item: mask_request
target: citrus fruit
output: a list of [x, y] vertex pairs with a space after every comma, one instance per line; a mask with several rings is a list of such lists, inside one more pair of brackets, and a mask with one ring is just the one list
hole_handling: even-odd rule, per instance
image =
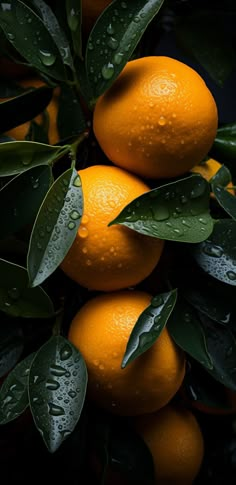
[[[222, 166], [222, 164], [216, 160], [212, 158], [209, 158], [205, 163], [199, 164], [195, 166], [191, 169], [191, 172], [196, 173], [200, 173], [208, 182], [215, 175]], [[233, 185], [231, 181], [227, 186], [229, 189], [233, 187]], [[233, 193], [233, 189], [229, 192]]]
[[82, 0], [82, 27], [84, 31], [88, 33], [92, 28], [97, 19], [102, 12], [111, 2], [111, 0]]
[[190, 405], [192, 408], [207, 414], [216, 415], [231, 415], [236, 414], [236, 392], [224, 386], [222, 386], [222, 394], [225, 400], [225, 407], [217, 405], [209, 404], [209, 405], [204, 403], [199, 400], [193, 400], [187, 399], [188, 405]]
[[116, 224], [108, 227], [108, 223], [112, 221], [129, 202], [149, 190], [148, 186], [136, 176], [118, 167], [101, 165], [95, 165], [78, 171], [82, 185], [84, 204], [83, 214], [76, 238], [63, 261], [61, 265], [62, 270], [74, 281], [89, 289], [105, 291], [115, 290], [135, 285], [149, 275], [158, 262], [164, 246], [164, 241], [159, 239], [140, 234], [124, 226]]
[[[56, 144], [59, 140], [59, 135], [57, 127], [58, 100], [59, 92], [59, 87], [54, 90], [53, 96], [45, 111], [48, 115], [49, 120], [48, 137], [50, 144]], [[18, 141], [25, 140], [25, 139], [30, 127], [30, 120], [10, 130], [5, 133], [6, 135], [11, 137]], [[45, 85], [45, 84], [41, 79], [33, 77], [34, 78], [25, 78], [20, 80], [18, 84], [25, 88], [38, 88]], [[43, 114], [39, 114], [35, 119], [36, 123], [42, 124], [43, 120]], [[1, 101], [6, 101], [6, 99], [2, 99]]]
[[93, 123], [94, 133], [100, 146], [108, 158], [115, 164], [143, 177], [156, 178], [167, 178], [181, 175], [188, 171], [205, 157], [212, 145], [216, 134], [218, 123], [218, 116], [216, 103], [210, 91], [203, 80], [197, 72], [187, 65], [175, 59], [163, 56], [149, 56], [129, 61], [111, 87], [97, 99], [93, 116]]
[[185, 374], [185, 354], [174, 342], [165, 327], [159, 337], [148, 350], [122, 369], [121, 364], [131, 332], [137, 320], [146, 307], [150, 305], [152, 297], [148, 293], [136, 290], [121, 290], [116, 292], [103, 293], [88, 300], [78, 311], [71, 323], [68, 335], [68, 339], [78, 348], [85, 360], [88, 371], [88, 396], [99, 406], [113, 413], [120, 415], [134, 415], [151, 412], [160, 408], [169, 402], [181, 385]]
[[189, 485], [193, 483], [200, 469], [203, 460], [204, 450], [204, 442], [202, 432], [197, 420], [193, 413], [186, 408], [175, 406], [169, 403], [157, 412], [141, 416], [136, 417], [134, 426], [137, 432], [139, 432], [152, 453], [156, 478], [156, 483], [163, 485], [178, 484], [185, 485]]

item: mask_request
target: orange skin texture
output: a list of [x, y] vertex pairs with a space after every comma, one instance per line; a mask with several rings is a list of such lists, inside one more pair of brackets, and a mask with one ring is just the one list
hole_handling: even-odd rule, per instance
[[164, 56], [152, 56], [136, 59], [128, 62], [121, 73], [108, 90], [103, 95], [99, 97], [95, 106], [93, 120], [93, 129], [98, 142], [107, 157], [115, 164], [141, 176], [155, 179], [173, 177], [183, 174], [188, 171], [205, 157], [212, 145], [215, 138], [218, 124], [218, 116], [216, 103], [211, 93], [203, 80], [196, 71], [180, 61]]
[[61, 265], [62, 270], [72, 279], [88, 289], [104, 291], [111, 291], [135, 285], [140, 282], [149, 275], [159, 261], [164, 245], [164, 241], [159, 239], [140, 234], [124, 226], [117, 224], [108, 227], [108, 223], [112, 221], [128, 203], [149, 190], [148, 186], [137, 177], [117, 167], [97, 165], [89, 167], [78, 172], [81, 178], [84, 201], [84, 207], [82, 219], [75, 240]]
[[150, 305], [151, 295], [145, 292], [134, 290], [123, 290], [115, 292], [102, 294], [91, 299], [77, 312], [71, 324], [67, 338], [79, 349], [85, 360], [88, 371], [88, 396], [98, 405], [112, 413], [119, 415], [135, 415], [152, 412], [164, 406], [175, 394], [181, 385], [185, 374], [185, 354], [174, 342], [165, 327], [156, 342], [148, 350], [121, 370], [121, 365], [130, 334], [140, 314]]
[[[53, 145], [57, 143], [60, 139], [57, 127], [58, 100], [60, 89], [61, 88], [55, 88], [52, 98], [46, 109], [49, 117], [49, 128], [48, 133], [49, 143]], [[30, 120], [6, 132], [5, 134], [13, 138], [18, 141], [24, 140], [28, 132], [30, 125]], [[31, 77], [19, 81], [20, 85], [26, 88], [38, 88], [47, 85], [40, 78]], [[40, 124], [43, 122], [43, 114], [39, 114], [35, 119], [36, 122]], [[2, 101], [6, 101], [6, 99], [2, 99]]]
[[204, 442], [201, 429], [193, 413], [186, 408], [174, 407], [173, 404], [169, 404], [157, 412], [135, 418], [135, 429], [142, 437], [152, 453], [156, 478], [156, 483], [162, 485], [173, 485], [177, 484], [186, 485], [191, 485], [199, 472], [202, 463], [204, 452]]

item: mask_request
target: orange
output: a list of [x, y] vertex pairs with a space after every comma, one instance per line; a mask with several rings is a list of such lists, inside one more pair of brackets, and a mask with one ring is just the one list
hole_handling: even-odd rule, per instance
[[224, 386], [222, 386], [222, 390], [226, 403], [226, 407], [223, 407], [204, 404], [203, 402], [196, 400], [191, 400], [187, 399], [188, 404], [192, 406], [192, 408], [196, 409], [204, 413], [214, 415], [231, 415], [236, 414], [236, 392], [229, 389]]
[[102, 12], [111, 2], [111, 0], [82, 0], [82, 25], [83, 29], [85, 32], [89, 32], [92, 28], [97, 19]]
[[180, 387], [185, 374], [185, 354], [174, 342], [165, 327], [159, 337], [150, 348], [121, 370], [121, 365], [130, 334], [139, 316], [151, 302], [151, 295], [145, 292], [134, 290], [120, 290], [120, 291], [101, 294], [88, 300], [79, 310], [71, 323], [68, 335], [68, 339], [79, 349], [85, 360], [88, 371], [88, 396], [99, 406], [113, 413], [120, 415], [134, 415], [151, 412], [160, 408], [169, 402]]
[[[53, 96], [45, 111], [48, 115], [49, 119], [49, 123], [48, 136], [50, 144], [56, 144], [60, 139], [57, 127], [58, 100], [59, 92], [59, 88], [55, 88]], [[5, 134], [17, 140], [25, 140], [25, 139], [30, 127], [30, 120], [6, 132]], [[38, 78], [32, 77], [34, 78], [26, 78], [19, 81], [20, 85], [25, 88], [37, 88], [46, 85], [45, 82]], [[40, 124], [43, 123], [43, 113], [35, 117], [35, 121]], [[1, 101], [6, 101], [6, 99], [1, 99]]]
[[203, 80], [197, 72], [187, 65], [177, 60], [163, 56], [151, 56], [136, 59], [128, 62], [122, 72], [107, 91], [96, 102], [93, 118], [93, 126], [95, 135], [100, 146], [108, 158], [115, 164], [143, 177], [156, 178], [166, 178], [178, 176], [188, 171], [205, 157], [212, 145], [216, 134], [218, 123], [217, 107], [214, 98]]
[[[198, 173], [199, 173], [208, 181], [217, 173], [220, 168], [221, 168], [222, 164], [216, 160], [212, 158], [209, 158], [205, 163], [199, 164], [195, 166], [191, 169], [191, 172]], [[229, 189], [233, 187], [233, 185], [231, 181], [227, 186]], [[234, 193], [233, 190], [230, 190], [230, 193]]]
[[169, 404], [157, 412], [135, 418], [135, 430], [140, 433], [152, 454], [155, 469], [156, 481], [157, 485], [174, 485], [178, 484], [185, 485], [189, 485], [193, 483], [200, 470], [203, 459], [204, 451], [204, 442], [202, 432], [197, 420], [193, 413], [186, 408], [177, 407], [172, 404]]
[[78, 172], [81, 178], [84, 202], [84, 208], [81, 223], [75, 240], [61, 265], [64, 272], [72, 279], [88, 289], [107, 291], [115, 290], [135, 285], [140, 282], [149, 275], [158, 262], [164, 246], [164, 241], [159, 239], [140, 234], [124, 226], [116, 224], [108, 227], [108, 223], [114, 219], [127, 204], [137, 197], [149, 190], [148, 186], [136, 176], [114, 166], [93, 165]]

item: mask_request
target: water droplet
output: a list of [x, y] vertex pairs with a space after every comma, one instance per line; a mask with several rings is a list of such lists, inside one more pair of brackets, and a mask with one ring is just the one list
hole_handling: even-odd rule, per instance
[[204, 194], [205, 190], [205, 183], [204, 179], [199, 181], [198, 181], [195, 186], [191, 192], [190, 196], [192, 199], [200, 197]]
[[9, 32], [8, 34], [7, 32], [7, 36], [9, 40], [10, 41], [14, 41], [15, 39], [15, 35]]
[[124, 54], [120, 52], [118, 53], [116, 53], [113, 58], [113, 62], [117, 65], [118, 65], [122, 62], [123, 56]]
[[184, 219], [181, 220], [181, 221], [183, 225], [189, 228], [191, 228], [191, 223], [187, 221]]
[[161, 295], [157, 295], [153, 297], [151, 301], [151, 305], [154, 307], [158, 307], [162, 305], [163, 305], [164, 301], [162, 296]]
[[160, 221], [167, 220], [169, 217], [169, 211], [167, 207], [163, 205], [158, 207], [152, 208], [153, 214], [153, 216], [156, 221]]
[[158, 119], [158, 123], [160, 126], [164, 126], [166, 123], [166, 118], [164, 116], [160, 116], [159, 121]]
[[57, 381], [52, 379], [48, 379], [46, 382], [46, 388], [53, 391], [58, 389], [60, 386], [60, 385]]
[[39, 50], [39, 56], [41, 60], [44, 65], [49, 67], [53, 65], [54, 64], [56, 60], [56, 56], [48, 51], [44, 50]]
[[94, 47], [92, 43], [93, 42], [89, 42], [88, 44], [88, 48], [90, 51], [94, 49]]
[[108, 41], [108, 45], [111, 49], [116, 50], [119, 44], [119, 42], [113, 37], [111, 37]]
[[10, 289], [9, 288], [8, 293], [9, 297], [14, 300], [18, 300], [20, 296], [20, 290], [16, 287], [14, 287]]
[[102, 75], [105, 80], [107, 80], [111, 79], [114, 73], [114, 66], [113, 64], [109, 62], [110, 63], [105, 64], [102, 69]]
[[68, 393], [68, 394], [71, 398], [75, 398], [76, 396], [76, 392], [72, 390], [71, 389]]
[[55, 364], [56, 365], [51, 366], [50, 369], [50, 373], [55, 376], [58, 377], [64, 376], [66, 374], [66, 370], [62, 367]]
[[86, 238], [88, 235], [88, 229], [85, 227], [81, 225], [78, 230], [78, 235], [82, 238]]
[[65, 414], [65, 410], [62, 407], [50, 402], [48, 404], [48, 412], [53, 416], [58, 417], [56, 416], [61, 416]]
[[73, 8], [71, 8], [70, 12], [69, 12], [67, 20], [68, 20], [68, 24], [71, 30], [74, 32], [77, 30], [79, 23], [79, 11], [78, 11]]
[[135, 16], [133, 20], [135, 23], [139, 23], [140, 21], [140, 17], [136, 16]]
[[114, 34], [114, 29], [111, 23], [110, 23], [107, 28], [108, 29], [106, 29], [108, 34], [110, 35]]
[[71, 230], [73, 230], [76, 226], [75, 222], [72, 222], [72, 221], [68, 223], [67, 227]]
[[61, 360], [66, 360], [70, 358], [72, 354], [72, 350], [70, 346], [67, 344], [65, 345], [64, 345], [62, 349], [60, 351], [60, 356]]
[[236, 279], [236, 273], [232, 271], [227, 271], [226, 274], [228, 278], [232, 281], [235, 281]]
[[203, 247], [203, 252], [207, 255], [218, 258], [222, 257], [223, 253], [223, 249], [219, 246], [213, 245], [211, 245], [207, 243], [205, 243], [205, 245]]
[[142, 333], [139, 337], [139, 345], [141, 348], [152, 343], [153, 342], [153, 338], [151, 334], [149, 332], [146, 332]]
[[79, 212], [77, 210], [73, 210], [70, 214], [70, 218], [74, 220], [77, 220], [80, 216]]
[[73, 186], [77, 187], [81, 187], [81, 180], [79, 175], [78, 175], [74, 178], [73, 182]]
[[186, 312], [184, 315], [184, 319], [186, 323], [189, 323], [191, 321], [191, 317], [189, 313]]
[[183, 233], [182, 229], [178, 228], [175, 228], [174, 231], [174, 233], [180, 236], [184, 234]]

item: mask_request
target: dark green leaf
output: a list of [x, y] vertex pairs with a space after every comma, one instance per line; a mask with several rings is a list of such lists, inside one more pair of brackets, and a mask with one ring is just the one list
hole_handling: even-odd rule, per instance
[[42, 123], [38, 123], [34, 120], [32, 120], [30, 124], [29, 129], [25, 137], [25, 140], [30, 141], [32, 141], [40, 143], [49, 144], [48, 131], [48, 119], [49, 119], [48, 115], [45, 111], [43, 114], [43, 119]]
[[229, 28], [227, 31], [222, 20], [222, 15], [214, 11], [198, 10], [194, 10], [191, 14], [181, 16], [178, 24], [177, 22], [177, 38], [183, 48], [197, 60], [205, 69], [214, 81], [220, 86], [222, 86], [233, 70], [235, 63], [235, 55], [232, 42], [232, 35]]
[[41, 287], [35, 288], [28, 288], [28, 277], [26, 269], [20, 266], [1, 259], [0, 260], [0, 309], [11, 316], [18, 317], [47, 318], [52, 317], [54, 313], [53, 304], [48, 296]]
[[76, 96], [72, 88], [65, 84], [61, 84], [61, 90], [59, 100], [58, 119], [57, 117], [58, 130], [60, 135], [60, 139], [66, 139], [72, 136], [81, 134], [87, 129], [87, 125], [84, 116], [78, 96]]
[[167, 327], [172, 337], [178, 346], [184, 350], [188, 354], [203, 365], [206, 369], [212, 369], [213, 365], [210, 354], [209, 354], [206, 343], [205, 335], [197, 314], [191, 306], [185, 300], [178, 298], [175, 308], [168, 320]]
[[81, 16], [82, 18], [81, 12], [82, 8], [81, 7], [81, 0], [66, 0], [66, 6], [67, 20], [71, 33], [73, 44], [74, 51], [80, 58], [82, 54], [81, 26]]
[[176, 302], [177, 294], [177, 290], [172, 290], [172, 291], [155, 296], [152, 300], [150, 305], [144, 310], [138, 319], [131, 333], [122, 362], [121, 367], [124, 368], [140, 355], [152, 346], [159, 336], [164, 328]]
[[159, 11], [162, 5], [164, 0], [137, 0], [134, 2], [122, 2], [119, 0], [115, 0], [105, 9], [95, 24], [90, 34], [86, 49], [86, 67], [88, 79], [93, 89], [95, 99], [103, 93], [112, 84], [131, 56], [149, 23]]
[[32, 353], [19, 363], [15, 367], [11, 372], [6, 378], [0, 390], [0, 424], [4, 424], [17, 418], [27, 408], [29, 403], [28, 394], [28, 379], [30, 367], [32, 363], [35, 354]]
[[59, 50], [62, 59], [64, 64], [68, 65], [73, 71], [74, 68], [72, 55], [70, 49], [69, 42], [64, 32], [61, 28], [57, 18], [50, 7], [42, 0], [34, 0], [29, 3], [34, 5], [45, 26], [47, 29]]
[[163, 239], [175, 241], [195, 243], [205, 240], [211, 233], [213, 228], [213, 220], [209, 212], [209, 184], [199, 173], [154, 189], [135, 199], [122, 210], [115, 220], [111, 221], [109, 225], [116, 224], [122, 224], [142, 234]]
[[211, 369], [207, 369], [210, 374], [219, 382], [233, 390], [236, 391], [236, 340], [234, 335], [229, 328], [211, 320], [205, 315], [201, 314], [200, 316], [206, 341], [207, 350], [210, 356], [213, 366]]
[[7, 131], [15, 127], [32, 119], [46, 108], [52, 97], [53, 89], [44, 86], [36, 89], [33, 89], [18, 96], [13, 99], [0, 103], [0, 132], [2, 133]]
[[58, 146], [54, 146], [40, 143], [25, 141], [11, 141], [0, 144], [0, 176], [16, 175], [16, 174], [24, 172], [30, 168], [45, 164], [49, 165], [60, 158], [70, 152], [70, 145]]
[[223, 160], [226, 158], [227, 160], [234, 161], [236, 160], [236, 137], [233, 133], [233, 135], [225, 135], [217, 134], [213, 144], [212, 149], [216, 157]]
[[50, 339], [38, 351], [31, 365], [29, 377], [29, 397], [31, 410], [35, 423], [43, 438], [46, 445], [50, 452], [55, 452], [66, 438], [72, 433], [79, 419], [84, 403], [87, 385], [87, 371], [85, 363], [79, 351], [63, 337], [57, 336]]
[[224, 165], [222, 165], [218, 171], [215, 174], [209, 181], [212, 185], [220, 185], [221, 187], [225, 187], [232, 181], [232, 177], [230, 172], [228, 168]]
[[231, 285], [236, 285], [236, 221], [229, 219], [223, 219], [217, 221], [214, 226], [213, 232], [207, 240], [194, 246], [192, 249], [194, 258], [202, 269], [207, 273], [217, 279]]
[[34, 220], [37, 214], [39, 207], [51, 184], [52, 178], [51, 168], [46, 165], [42, 165], [33, 168], [15, 177], [0, 190], [0, 206], [4, 208], [4, 214], [2, 214], [0, 229], [0, 237], [6, 237], [11, 234], [16, 232], [27, 224], [31, 224]]
[[2, 314], [1, 316], [0, 337], [0, 378], [6, 375], [14, 366], [18, 361], [21, 355], [24, 348], [24, 344], [23, 333], [22, 329], [18, 321], [7, 316]]
[[231, 137], [232, 136], [236, 136], [236, 123], [234, 122], [232, 123], [227, 123], [219, 127], [217, 131], [217, 135], [218, 135], [221, 137], [227, 136]]
[[17, 96], [25, 92], [25, 88], [19, 84], [18, 84], [15, 82], [8, 79], [7, 80], [1, 79], [0, 82], [0, 98], [8, 98]]
[[80, 178], [75, 169], [71, 168], [62, 174], [54, 183], [50, 189], [43, 202], [37, 217], [32, 231], [28, 253], [27, 264], [30, 283], [31, 286], [36, 286], [43, 282], [50, 275], [55, 271], [65, 257], [75, 238], [81, 220], [83, 208], [82, 188]]
[[214, 183], [212, 183], [212, 191], [221, 207], [226, 211], [229, 216], [231, 216], [236, 222], [236, 198], [234, 194], [229, 191], [231, 189], [227, 189], [221, 186]]
[[20, 0], [8, 0], [7, 3], [0, 3], [0, 25], [9, 41], [20, 54], [24, 58], [33, 66], [47, 75], [59, 80], [66, 80], [66, 73], [63, 60], [60, 51], [42, 19], [30, 8]]

